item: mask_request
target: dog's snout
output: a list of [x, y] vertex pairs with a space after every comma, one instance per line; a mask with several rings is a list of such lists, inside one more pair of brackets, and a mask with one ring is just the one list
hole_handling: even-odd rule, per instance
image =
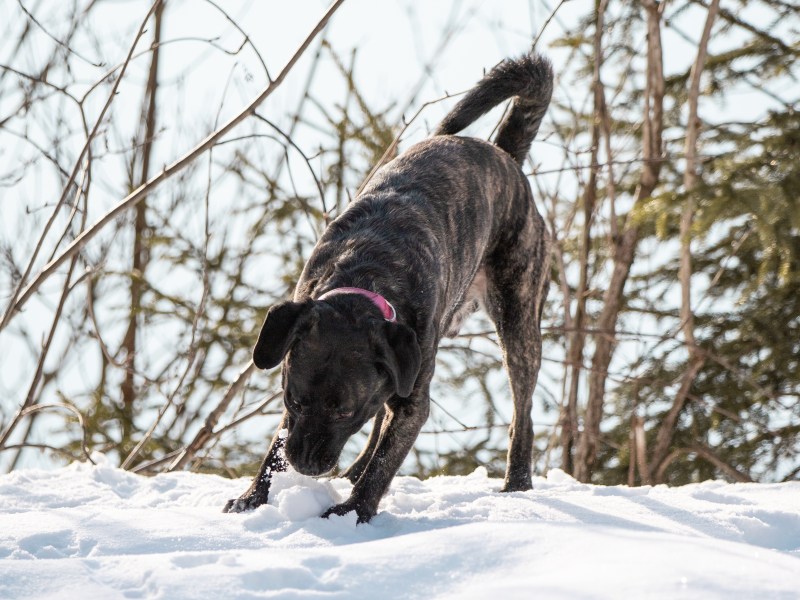
[[[332, 452], [328, 446], [326, 436], [315, 434], [313, 431], [298, 435], [290, 435], [286, 448], [286, 455], [289, 462], [295, 470], [304, 475], [313, 476], [322, 475], [335, 468], [339, 453]], [[295, 434], [301, 433], [295, 430]]]

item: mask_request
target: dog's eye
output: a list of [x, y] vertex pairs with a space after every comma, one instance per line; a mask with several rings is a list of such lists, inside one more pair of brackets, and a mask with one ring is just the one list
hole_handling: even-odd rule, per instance
[[336, 413], [336, 418], [340, 420], [347, 419], [348, 419], [354, 416], [354, 411], [341, 411]]

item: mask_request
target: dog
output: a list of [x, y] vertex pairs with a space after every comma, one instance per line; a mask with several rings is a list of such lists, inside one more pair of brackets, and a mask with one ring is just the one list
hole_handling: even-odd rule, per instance
[[[321, 514], [325, 517], [356, 512], [358, 523], [369, 522], [430, 413], [429, 391], [440, 337], [455, 335], [464, 317], [481, 305], [495, 324], [509, 380], [514, 407], [503, 492], [530, 490], [533, 439], [532, 400], [541, 360], [540, 320], [549, 284], [550, 239], [521, 167], [550, 102], [554, 83], [549, 60], [532, 52], [516, 60], [507, 59], [495, 66], [447, 115], [432, 135], [382, 167], [341, 215], [330, 224], [314, 248], [297, 284], [293, 299], [270, 307], [253, 352], [254, 365], [264, 370], [281, 364], [285, 408], [279, 429], [252, 484], [241, 497], [227, 502], [223, 512], [242, 512], [267, 502], [272, 474], [291, 466], [303, 475], [318, 476], [333, 470], [346, 441], [372, 418], [376, 419], [365, 449], [342, 475], [354, 482], [351, 497]], [[508, 98], [515, 98], [493, 142], [453, 135]]]

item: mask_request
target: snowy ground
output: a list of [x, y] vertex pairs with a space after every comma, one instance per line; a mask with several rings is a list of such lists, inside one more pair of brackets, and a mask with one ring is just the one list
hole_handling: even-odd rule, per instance
[[224, 501], [239, 494], [249, 482], [181, 472], [146, 479], [102, 464], [96, 467], [77, 465], [54, 471], [21, 471], [0, 477], [0, 598], [167, 598], [483, 598], [632, 598], [800, 598], [800, 483], [732, 485], [714, 481], [680, 488], [652, 487], [634, 488], [581, 485], [557, 470], [534, 481], [534, 492], [499, 494], [500, 483], [480, 470], [467, 477], [443, 477], [422, 481], [407, 477], [397, 478], [371, 524], [356, 526], [354, 515], [323, 520], [316, 516], [348, 492], [349, 484], [341, 480], [319, 481], [294, 474], [281, 475], [273, 487], [272, 504], [246, 514], [221, 514]]

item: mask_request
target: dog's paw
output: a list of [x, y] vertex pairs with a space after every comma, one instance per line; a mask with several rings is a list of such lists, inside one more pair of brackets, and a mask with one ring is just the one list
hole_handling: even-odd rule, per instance
[[253, 510], [265, 502], [259, 502], [255, 496], [243, 496], [243, 497], [228, 500], [223, 509], [222, 513], [239, 513]]
[[531, 490], [533, 488], [532, 483], [530, 479], [526, 481], [524, 480], [515, 482], [511, 481], [506, 481], [500, 491], [503, 493], [519, 492]]
[[327, 518], [333, 515], [343, 516], [351, 512], [355, 511], [357, 515], [357, 524], [368, 523], [377, 512], [377, 510], [368, 508], [363, 505], [355, 502], [347, 501], [340, 504], [333, 506], [324, 512], [320, 517], [328, 519]]

